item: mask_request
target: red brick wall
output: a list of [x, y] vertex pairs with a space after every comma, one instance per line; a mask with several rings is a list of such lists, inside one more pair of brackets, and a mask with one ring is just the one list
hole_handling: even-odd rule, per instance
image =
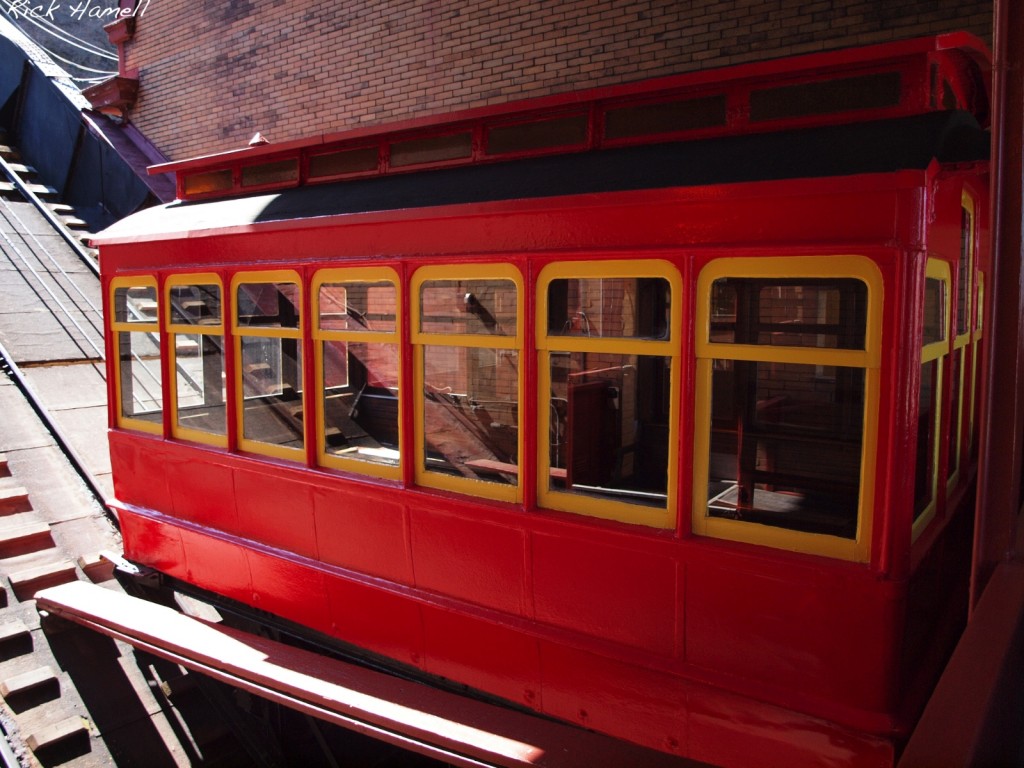
[[141, 96], [130, 117], [172, 160], [240, 147], [258, 130], [273, 142], [463, 108], [794, 54], [962, 29], [990, 39], [992, 0], [691, 0], [687, 2], [608, 0], [446, 0], [382, 0], [311, 4], [269, 0], [232, 0], [202, 4], [183, 0], [151, 0], [138, 20], [136, 38], [127, 46], [128, 67], [140, 70]]

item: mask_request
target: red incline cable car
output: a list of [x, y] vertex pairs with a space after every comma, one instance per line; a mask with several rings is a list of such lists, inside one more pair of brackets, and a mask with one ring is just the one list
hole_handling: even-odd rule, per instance
[[164, 586], [190, 591], [409, 670], [654, 749], [724, 765], [892, 764], [965, 622], [971, 549], [988, 232], [987, 53], [973, 37], [949, 35], [732, 68], [245, 150], [158, 167], [176, 173], [180, 200], [127, 218], [99, 237], [109, 325], [110, 445], [118, 512], [128, 559], [159, 572]]

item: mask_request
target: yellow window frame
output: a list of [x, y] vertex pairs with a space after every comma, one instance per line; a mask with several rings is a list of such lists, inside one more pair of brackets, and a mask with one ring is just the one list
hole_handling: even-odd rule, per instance
[[[682, 278], [677, 268], [670, 262], [658, 259], [594, 260], [549, 263], [541, 271], [536, 282], [538, 377], [537, 484], [538, 502], [542, 507], [605, 519], [660, 528], [675, 528], [677, 524], [680, 360], [680, 340], [676, 334], [681, 333], [683, 297]], [[550, 488], [549, 476], [551, 472], [550, 459], [551, 411], [546, 405], [551, 389], [551, 356], [553, 352], [586, 352], [664, 357], [670, 360], [669, 426], [667, 496], [665, 509], [658, 509], [616, 500], [596, 498]], [[669, 338], [662, 340], [627, 338], [552, 336], [547, 335], [548, 287], [552, 281], [567, 278], [654, 278], [667, 280], [670, 288]]]
[[[296, 339], [301, 351], [304, 316], [304, 286], [299, 272], [292, 270], [270, 270], [238, 273], [232, 277], [230, 288], [231, 294], [231, 326], [235, 364], [233, 385], [237, 430], [237, 444], [240, 450], [292, 461], [305, 461], [305, 434], [302, 448], [283, 446], [251, 439], [245, 437], [244, 413], [245, 403], [242, 364], [242, 338], [263, 338]], [[264, 327], [242, 328], [239, 324], [237, 295], [239, 285], [249, 283], [291, 283], [297, 285], [299, 300], [298, 327], [293, 329]], [[303, 411], [308, 413], [308, 392], [303, 385], [301, 404]], [[303, 371], [306, 364], [304, 360]]]
[[929, 258], [926, 267], [926, 279], [936, 279], [943, 283], [943, 339], [922, 346], [921, 355], [921, 365], [931, 361], [938, 361], [936, 375], [934, 429], [935, 436], [932, 460], [932, 478], [931, 501], [912, 523], [912, 541], [916, 540], [936, 515], [938, 501], [940, 448], [942, 443], [941, 436], [941, 422], [944, 399], [945, 368], [950, 350], [950, 335], [952, 327], [951, 306], [951, 269], [949, 263], [939, 259]]
[[[160, 297], [157, 278], [151, 275], [114, 277], [109, 285], [110, 325], [114, 347], [114, 376], [116, 425], [120, 428], [129, 429], [163, 436], [163, 422], [167, 415], [166, 402], [162, 403], [161, 411], [162, 417], [159, 422], [152, 422], [127, 416], [122, 412], [122, 389], [120, 357], [118, 334], [124, 332], [132, 333], [137, 332], [154, 334], [160, 340]], [[115, 298], [118, 289], [151, 287], [158, 303], [155, 322], [117, 322]], [[163, 360], [161, 359], [161, 395], [162, 401], [164, 397], [162, 375]], [[163, 350], [161, 345], [161, 358], [163, 357]]]
[[[510, 350], [518, 353], [517, 400], [522, 404], [524, 392], [524, 329], [525, 313], [524, 278], [517, 266], [507, 263], [481, 263], [452, 265], [432, 265], [421, 267], [413, 273], [410, 286], [411, 343], [413, 347], [413, 363], [414, 480], [420, 486], [514, 503], [522, 501], [522, 467], [514, 484], [503, 484], [470, 478], [450, 476], [426, 470], [426, 459], [423, 393], [425, 381], [425, 346], [440, 346]], [[514, 335], [462, 334], [444, 334], [421, 331], [421, 288], [425, 282], [432, 280], [458, 281], [475, 279], [509, 280], [516, 286], [516, 330]], [[517, 451], [521, 462], [524, 452], [523, 411], [520, 407], [517, 417]]]
[[[966, 331], [953, 337], [953, 351], [961, 350], [960, 357], [957, 410], [959, 423], [949, 425], [953, 431], [950, 446], [949, 463], [953, 470], [949, 475], [947, 482], [947, 493], [951, 492], [959, 481], [959, 468], [963, 454], [963, 432], [961, 428], [964, 417], [964, 386], [967, 379], [968, 361], [965, 349], [974, 337], [972, 304], [975, 275], [975, 201], [965, 188], [962, 193], [961, 207], [967, 214], [967, 260], [965, 285], [958, 285], [957, 290], [965, 295]], [[974, 395], [972, 387], [969, 421], [969, 434], [973, 432], [973, 403]], [[975, 357], [973, 353], [970, 367], [973, 378]], [[951, 328], [954, 332], [957, 328], [952, 324]]]
[[[163, 294], [168, 336], [168, 349], [167, 356], [170, 375], [169, 407], [171, 435], [176, 438], [202, 443], [218, 447], [227, 447], [227, 435], [217, 435], [212, 433], [181, 426], [178, 420], [177, 355], [176, 334], [200, 335], [220, 335], [224, 340], [223, 285], [220, 276], [215, 273], [198, 273], [194, 274], [177, 274], [166, 277]], [[219, 322], [215, 325], [202, 325], [174, 323], [170, 298], [173, 287], [183, 285], [217, 285], [221, 293], [222, 310]]]
[[972, 451], [976, 437], [975, 431], [976, 427], [975, 419], [976, 405], [979, 385], [978, 370], [981, 364], [984, 310], [984, 273], [979, 270], [975, 274], [975, 282], [976, 286], [975, 297], [976, 303], [974, 325], [972, 332], [971, 393], [969, 421], [969, 436], [968, 445]]
[[[318, 463], [322, 466], [335, 468], [380, 478], [397, 480], [401, 478], [402, 464], [401, 453], [398, 465], [390, 466], [329, 454], [325, 449], [325, 417], [323, 397], [324, 363], [323, 344], [332, 341], [394, 344], [398, 353], [398, 380], [402, 381], [401, 338], [401, 320], [404, 303], [399, 275], [395, 270], [387, 267], [329, 269], [318, 271], [314, 276], [311, 287], [312, 315], [312, 333], [314, 341], [314, 349], [316, 414], [317, 450]], [[325, 330], [320, 328], [320, 288], [325, 284], [355, 282], [371, 283], [388, 282], [395, 287], [396, 319], [394, 332]], [[406, 398], [400, 393], [398, 400], [398, 421], [399, 445], [404, 447], [403, 428], [403, 416]]]
[[[884, 282], [878, 266], [869, 258], [857, 255], [721, 258], [708, 263], [698, 275], [696, 299], [696, 372], [695, 389], [692, 529], [694, 534], [859, 562], [869, 562], [871, 549], [878, 435], [877, 415], [880, 397], [880, 371], [882, 355], [882, 310], [884, 299]], [[830, 535], [789, 530], [752, 522], [710, 517], [707, 513], [707, 486], [709, 475], [712, 370], [714, 359], [862, 368], [865, 373], [865, 386], [857, 532], [852, 540]], [[865, 283], [868, 291], [865, 342], [864, 350], [814, 348], [722, 343], [711, 341], [711, 288], [716, 280], [730, 277], [757, 278], [857, 279]]]

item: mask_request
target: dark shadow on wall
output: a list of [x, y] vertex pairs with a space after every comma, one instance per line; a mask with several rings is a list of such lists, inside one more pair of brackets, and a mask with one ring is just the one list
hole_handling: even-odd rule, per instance
[[130, 213], [159, 201], [173, 199], [173, 186], [167, 179], [146, 179], [144, 167], [160, 158], [144, 157], [130, 139], [131, 126], [115, 124], [110, 118], [88, 110], [88, 105], [68, 78], [57, 68], [35, 60], [12, 39], [0, 36], [0, 127], [8, 134], [5, 142], [17, 147], [24, 163], [36, 169], [39, 181], [57, 190], [57, 201], [73, 206], [79, 218], [85, 220], [91, 232], [97, 232]]

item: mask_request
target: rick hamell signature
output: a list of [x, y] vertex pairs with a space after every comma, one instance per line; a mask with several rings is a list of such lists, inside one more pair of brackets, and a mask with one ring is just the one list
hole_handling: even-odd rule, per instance
[[15, 19], [23, 18], [42, 19], [57, 21], [61, 15], [77, 20], [89, 18], [103, 19], [111, 22], [122, 18], [143, 16], [150, 0], [142, 0], [133, 8], [123, 8], [116, 6], [104, 6], [92, 0], [80, 0], [66, 5], [55, 0], [48, 0], [44, 3], [39, 3], [34, 0], [10, 0], [7, 4], [7, 15]]

